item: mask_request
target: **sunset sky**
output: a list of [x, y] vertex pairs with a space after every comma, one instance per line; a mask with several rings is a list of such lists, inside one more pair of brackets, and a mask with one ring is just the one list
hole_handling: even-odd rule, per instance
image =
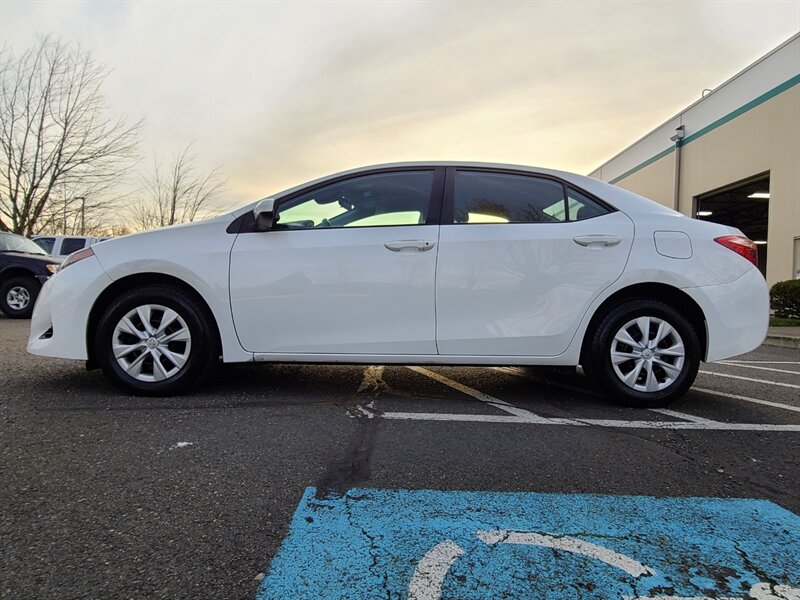
[[558, 2], [540, 3], [360, 2], [356, 3], [134, 2], [2, 2], [0, 6], [1, 43], [18, 51], [34, 43], [38, 34], [51, 33], [65, 41], [79, 40], [113, 70], [105, 88], [111, 112], [135, 120], [143, 116], [142, 155], [167, 158], [192, 141], [203, 169], [220, 167], [228, 179], [224, 205], [231, 208], [320, 175], [360, 165], [403, 160], [458, 159], [529, 164], [586, 173], [685, 106], [800, 30], [800, 2]]

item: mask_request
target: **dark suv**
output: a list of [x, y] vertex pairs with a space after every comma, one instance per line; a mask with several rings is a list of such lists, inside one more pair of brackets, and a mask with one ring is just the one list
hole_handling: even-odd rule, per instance
[[10, 318], [30, 318], [37, 297], [42, 285], [56, 270], [61, 261], [50, 256], [31, 240], [16, 234], [0, 232], [0, 311]]

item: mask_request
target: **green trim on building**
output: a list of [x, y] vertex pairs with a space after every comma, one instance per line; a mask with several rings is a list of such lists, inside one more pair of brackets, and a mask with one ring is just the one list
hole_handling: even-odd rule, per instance
[[[680, 143], [681, 147], [686, 145], [730, 121], [800, 83], [800, 74], [799, 74], [754, 99], [733, 111], [683, 139]], [[649, 165], [674, 152], [676, 146], [671, 146], [608, 182], [614, 184], [626, 178]]]
[[670, 147], [660, 152], [654, 156], [629, 170], [617, 177], [609, 181], [609, 183], [614, 184], [629, 176], [664, 157], [669, 155], [675, 151], [675, 146], [670, 146]]

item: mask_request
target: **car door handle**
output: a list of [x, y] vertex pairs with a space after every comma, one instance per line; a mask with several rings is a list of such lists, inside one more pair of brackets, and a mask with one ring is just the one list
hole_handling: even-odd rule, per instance
[[610, 235], [588, 235], [584, 236], [577, 236], [573, 238], [574, 242], [582, 246], [592, 247], [609, 246], [613, 246], [619, 244], [621, 240], [621, 237]]
[[423, 240], [401, 240], [399, 241], [386, 242], [384, 245], [387, 249], [395, 252], [399, 252], [405, 250], [415, 250], [420, 252], [429, 250], [435, 246], [435, 242]]

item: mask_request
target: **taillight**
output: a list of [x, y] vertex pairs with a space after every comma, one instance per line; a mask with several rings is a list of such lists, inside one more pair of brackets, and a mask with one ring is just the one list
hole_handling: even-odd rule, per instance
[[758, 258], [757, 245], [747, 237], [734, 235], [715, 238], [716, 242], [735, 252], [750, 261], [754, 266], [758, 267]]

